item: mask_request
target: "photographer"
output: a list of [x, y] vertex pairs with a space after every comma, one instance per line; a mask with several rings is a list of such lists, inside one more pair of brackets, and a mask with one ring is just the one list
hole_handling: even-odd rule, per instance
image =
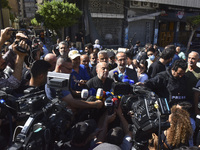
[[[29, 51], [30, 48], [24, 40], [19, 41], [18, 38], [12, 45], [13, 51], [16, 55], [14, 70], [13, 74], [8, 78], [9, 77], [5, 77], [5, 76], [4, 72], [3, 72], [6, 67], [8, 62], [5, 61], [8, 60], [5, 56], [3, 59], [1, 54], [0, 57], [0, 72], [1, 76], [0, 83], [0, 88], [7, 87], [13, 89], [17, 88], [20, 84], [21, 81], [22, 71], [24, 59], [27, 54], [28, 53], [22, 53], [17, 50], [17, 47], [20, 47]], [[1, 36], [0, 43], [4, 42], [4, 41], [8, 40], [10, 32], [9, 29], [11, 28], [6, 28], [6, 29], [2, 31]], [[10, 51], [12, 51], [11, 49]]]
[[[62, 100], [66, 102], [67, 102], [68, 106], [71, 108], [79, 109], [84, 108], [98, 108], [98, 109], [102, 107], [103, 105], [102, 101], [98, 100], [94, 102], [88, 102], [81, 100], [74, 99], [71, 94], [70, 91], [63, 90], [62, 93]], [[55, 72], [66, 73], [71, 73], [72, 69], [72, 61], [68, 58], [59, 57], [56, 64], [55, 71]], [[46, 84], [45, 89], [45, 91], [47, 96], [50, 100], [54, 99], [56, 96], [56, 90], [51, 88], [48, 88]]]

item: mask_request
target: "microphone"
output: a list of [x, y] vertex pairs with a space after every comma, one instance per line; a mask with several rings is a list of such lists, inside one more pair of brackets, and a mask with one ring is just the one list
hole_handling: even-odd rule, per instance
[[129, 84], [129, 79], [122, 79], [122, 82], [128, 82]]
[[119, 74], [118, 71], [114, 71], [113, 77], [115, 81], [120, 82], [119, 78]]
[[107, 91], [106, 93], [106, 97], [112, 97], [113, 96], [112, 93]]
[[112, 115], [114, 111], [113, 107], [113, 103], [112, 98], [110, 95], [109, 97], [107, 97], [104, 103], [105, 107], [107, 108], [108, 114], [108, 115]]
[[96, 96], [96, 89], [92, 88], [90, 89], [89, 90], [89, 96]]
[[112, 100], [115, 107], [118, 108], [119, 104], [119, 101], [117, 97], [113, 97]]
[[132, 85], [135, 83], [134, 80], [129, 80], [129, 84]]
[[89, 94], [89, 93], [88, 89], [83, 89], [81, 92], [81, 98], [85, 100], [88, 98]]
[[123, 78], [123, 74], [121, 72], [118, 76], [118, 77], [121, 82]]
[[100, 101], [103, 97], [103, 89], [102, 88], [98, 88], [96, 94], [96, 99], [100, 99]]

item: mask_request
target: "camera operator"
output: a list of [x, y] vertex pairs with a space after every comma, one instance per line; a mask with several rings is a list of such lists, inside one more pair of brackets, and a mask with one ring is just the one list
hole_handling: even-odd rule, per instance
[[186, 82], [185, 71], [187, 67], [187, 65], [186, 61], [182, 60], [177, 60], [177, 61], [173, 63], [172, 68], [168, 68], [167, 70], [157, 74], [155, 77], [145, 81], [144, 83], [137, 83], [137, 85], [143, 85], [155, 92], [159, 97], [163, 98], [167, 98], [169, 103], [170, 107], [173, 105], [183, 101], [187, 101], [186, 97], [187, 93], [187, 87]]
[[[86, 108], [98, 108], [98, 109], [102, 107], [103, 105], [102, 101], [98, 100], [94, 102], [88, 102], [81, 100], [74, 99], [71, 94], [70, 91], [63, 90], [62, 93], [62, 100], [66, 102], [67, 103], [69, 107], [77, 109]], [[68, 58], [59, 57], [56, 63], [55, 72], [66, 73], [71, 73], [72, 71], [72, 61]], [[56, 96], [56, 90], [51, 88], [48, 88], [46, 84], [45, 89], [45, 91], [47, 96], [50, 100], [54, 99]]]
[[[19, 41], [18, 38], [12, 45], [12, 49], [10, 49], [11, 53], [14, 53], [14, 56], [16, 53], [16, 56], [14, 70], [13, 74], [9, 77], [4, 77], [6, 76], [3, 72], [7, 65], [7, 60], [9, 60], [8, 57], [6, 59], [6, 56], [11, 56], [9, 57], [13, 59], [14, 58], [10, 55], [5, 55], [3, 59], [1, 54], [0, 57], [0, 72], [1, 76], [0, 83], [0, 88], [7, 87], [13, 89], [17, 88], [20, 84], [21, 81], [22, 71], [24, 59], [27, 54], [28, 53], [23, 53], [18, 51], [17, 49], [17, 45], [18, 46], [25, 49], [29, 51], [30, 48], [24, 40]], [[7, 35], [11, 33], [9, 33], [10, 31], [8, 30], [12, 28], [6, 28], [6, 29], [2, 31], [0, 42], [1, 43], [2, 43], [7, 40], [11, 36]], [[16, 43], [19, 42], [18, 44]]]
[[31, 69], [30, 67], [30, 72], [31, 76], [30, 80], [29, 80], [27, 85], [22, 85], [17, 89], [14, 91], [16, 92], [18, 96], [20, 96], [24, 94], [24, 90], [28, 89], [28, 88], [32, 87], [36, 90], [37, 88], [37, 91], [45, 90], [45, 85], [47, 81], [47, 75], [48, 71], [51, 66], [49, 63], [43, 60], [38, 60], [33, 63]]

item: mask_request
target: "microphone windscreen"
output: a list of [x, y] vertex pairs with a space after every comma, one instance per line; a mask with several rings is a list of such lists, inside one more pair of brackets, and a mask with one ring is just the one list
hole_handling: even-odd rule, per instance
[[96, 99], [102, 99], [103, 97], [103, 89], [102, 88], [98, 88], [97, 92], [96, 93]]
[[87, 89], [83, 89], [81, 92], [81, 98], [83, 99], [87, 99], [89, 95], [89, 93]]

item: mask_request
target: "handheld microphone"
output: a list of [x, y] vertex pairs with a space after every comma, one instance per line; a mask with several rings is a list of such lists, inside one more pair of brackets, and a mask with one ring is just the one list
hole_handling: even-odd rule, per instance
[[96, 96], [96, 89], [92, 88], [89, 90], [89, 96]]
[[96, 93], [96, 99], [100, 99], [100, 101], [103, 97], [103, 89], [102, 88], [98, 88], [97, 92]]
[[119, 74], [118, 71], [114, 71], [114, 72], [113, 76], [115, 81], [120, 82], [119, 78]]
[[111, 96], [112, 98], [112, 93], [107, 91], [106, 93], [106, 97], [110, 97]]
[[126, 75], [125, 74], [124, 79], [128, 79], [128, 76]]
[[128, 82], [129, 84], [129, 79], [122, 79], [122, 82]]
[[108, 99], [107, 97], [104, 103], [105, 107], [107, 108], [108, 114], [108, 115], [112, 115], [114, 111], [113, 104], [112, 97], [108, 97]]
[[135, 83], [134, 80], [129, 80], [129, 84], [132, 85]]
[[118, 77], [121, 82], [123, 78], [123, 74], [121, 72], [118, 76]]
[[119, 101], [117, 97], [113, 97], [112, 100], [115, 107], [118, 108], [119, 104]]
[[83, 89], [81, 92], [81, 98], [83, 99], [87, 99], [89, 95], [89, 93], [87, 89]]

